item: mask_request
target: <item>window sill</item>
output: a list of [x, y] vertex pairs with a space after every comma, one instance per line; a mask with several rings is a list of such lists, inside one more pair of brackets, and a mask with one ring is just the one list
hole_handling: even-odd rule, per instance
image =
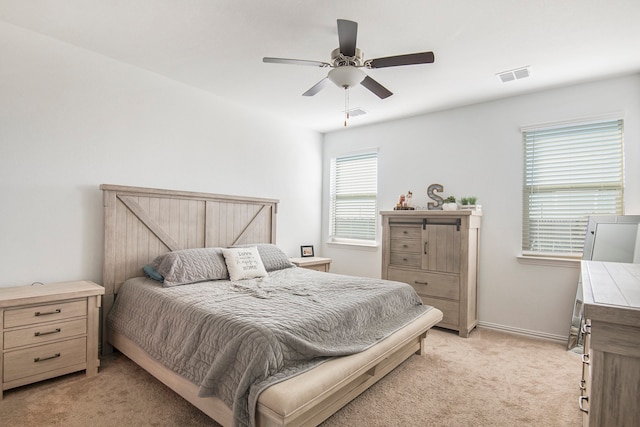
[[372, 250], [377, 250], [380, 245], [376, 242], [369, 243], [359, 242], [353, 242], [331, 241], [327, 241], [327, 245], [331, 246], [340, 247], [352, 247], [357, 249]]
[[581, 259], [577, 258], [572, 259], [568, 258], [564, 258], [544, 257], [533, 256], [519, 255], [517, 258], [519, 263], [529, 265], [535, 265], [556, 267], [573, 268], [580, 268], [580, 263]]

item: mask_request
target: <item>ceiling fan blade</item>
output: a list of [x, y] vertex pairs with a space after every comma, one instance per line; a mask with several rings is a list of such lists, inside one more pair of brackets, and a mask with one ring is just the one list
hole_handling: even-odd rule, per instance
[[324, 62], [307, 60], [293, 59], [282, 58], [264, 57], [262, 62], [269, 63], [276, 63], [285, 64], [300, 65], [322, 67], [329, 67], [331, 64]]
[[423, 52], [419, 53], [408, 54], [374, 59], [366, 61], [369, 65], [370, 68], [381, 68], [397, 66], [420, 64], [433, 63], [435, 59], [433, 52]]
[[338, 19], [337, 21], [339, 44], [340, 51], [343, 55], [348, 57], [352, 57], [356, 55], [356, 51], [357, 29], [358, 25], [356, 22], [342, 19]]
[[312, 96], [318, 93], [319, 92], [330, 83], [330, 81], [326, 76], [325, 78], [321, 80], [312, 87], [302, 94], [304, 96]]
[[361, 83], [363, 86], [372, 92], [380, 98], [384, 99], [394, 94], [379, 83], [369, 76], [367, 76]]

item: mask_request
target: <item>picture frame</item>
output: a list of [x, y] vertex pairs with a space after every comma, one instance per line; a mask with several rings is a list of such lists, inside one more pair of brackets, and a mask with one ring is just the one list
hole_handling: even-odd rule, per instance
[[305, 245], [300, 247], [301, 255], [301, 257], [314, 257], [314, 249], [313, 245]]

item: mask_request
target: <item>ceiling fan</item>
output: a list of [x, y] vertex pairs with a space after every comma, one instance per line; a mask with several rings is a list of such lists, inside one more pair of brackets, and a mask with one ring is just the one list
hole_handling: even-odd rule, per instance
[[312, 66], [327, 68], [331, 68], [327, 76], [303, 93], [303, 96], [312, 96], [318, 93], [331, 82], [342, 88], [347, 89], [360, 84], [382, 99], [389, 98], [393, 93], [361, 70], [361, 68], [373, 69], [418, 64], [433, 63], [435, 58], [433, 52], [423, 52], [364, 60], [362, 51], [356, 47], [357, 31], [358, 24], [353, 21], [338, 19], [337, 24], [339, 43], [339, 48], [333, 50], [331, 54], [331, 63], [318, 61], [267, 57], [263, 57], [263, 62]]

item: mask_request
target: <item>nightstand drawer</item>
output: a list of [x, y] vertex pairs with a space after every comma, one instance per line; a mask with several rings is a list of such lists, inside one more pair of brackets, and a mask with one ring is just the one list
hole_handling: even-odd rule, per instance
[[81, 318], [75, 320], [43, 324], [22, 329], [7, 331], [4, 334], [4, 348], [9, 349], [25, 345], [37, 344], [86, 334], [87, 322], [86, 318]]
[[328, 270], [328, 266], [327, 264], [323, 264], [321, 265], [314, 265], [303, 267], [310, 270], [320, 271], [323, 272], [327, 272]]
[[33, 306], [23, 308], [6, 310], [4, 316], [4, 329], [20, 326], [34, 325], [38, 323], [48, 322], [87, 315], [87, 303], [85, 298], [84, 300], [68, 301], [52, 304]]
[[8, 382], [62, 368], [74, 365], [86, 363], [86, 337], [81, 337], [75, 339], [52, 343], [16, 351], [6, 352], [4, 356], [3, 382]]
[[329, 272], [332, 259], [330, 258], [317, 257], [309, 257], [291, 258], [291, 262], [298, 267], [313, 270], [324, 272]]
[[418, 272], [388, 268], [388, 279], [407, 283], [413, 286], [417, 293], [421, 296], [426, 296], [444, 298], [455, 300], [459, 300], [459, 275], [451, 275], [434, 273]]

